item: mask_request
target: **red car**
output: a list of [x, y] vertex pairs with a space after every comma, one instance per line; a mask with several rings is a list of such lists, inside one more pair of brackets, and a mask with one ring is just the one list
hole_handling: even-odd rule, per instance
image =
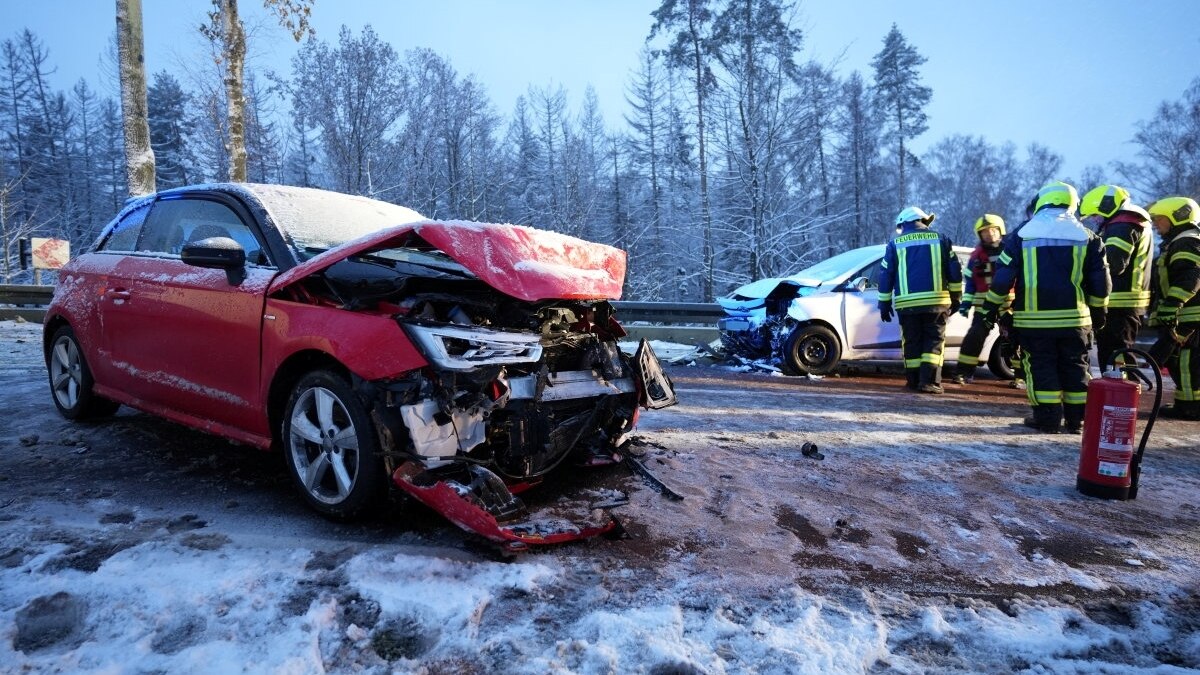
[[631, 360], [616, 344], [624, 334], [608, 301], [621, 296], [626, 254], [612, 247], [522, 226], [427, 220], [408, 209], [376, 200], [311, 189], [268, 185], [218, 184], [175, 189], [133, 201], [104, 229], [95, 247], [64, 267], [44, 325], [44, 346], [54, 404], [70, 420], [110, 415], [122, 404], [262, 449], [281, 448], [295, 484], [309, 505], [326, 516], [348, 520], [376, 508], [394, 485], [472, 531], [516, 547], [590, 536], [613, 527], [615, 521], [547, 527], [544, 520], [529, 517], [516, 493], [538, 483], [561, 463], [588, 465], [616, 461], [642, 407], [657, 408], [675, 403], [671, 385], [645, 341]]

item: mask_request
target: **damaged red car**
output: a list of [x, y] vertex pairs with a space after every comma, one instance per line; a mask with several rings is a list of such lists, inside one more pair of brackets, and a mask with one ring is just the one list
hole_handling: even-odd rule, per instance
[[673, 388], [644, 340], [631, 357], [617, 347], [624, 333], [609, 301], [620, 297], [626, 257], [619, 249], [525, 226], [427, 220], [409, 209], [370, 199], [306, 188], [244, 184], [215, 184], [170, 190], [130, 202], [103, 231], [94, 248], [63, 268], [44, 326], [44, 347], [53, 402], [70, 420], [110, 415], [122, 404], [242, 443], [283, 452], [293, 481], [310, 507], [331, 518], [352, 519], [379, 507], [392, 487], [400, 489], [470, 530], [514, 546], [584, 538], [614, 527], [611, 517], [572, 523], [528, 513], [517, 493], [543, 481], [555, 468], [616, 462], [642, 408], [660, 408], [675, 403]]

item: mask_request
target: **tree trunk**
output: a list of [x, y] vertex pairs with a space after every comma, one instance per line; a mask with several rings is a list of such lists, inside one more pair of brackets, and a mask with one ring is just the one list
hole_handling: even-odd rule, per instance
[[225, 45], [226, 72], [224, 81], [227, 97], [227, 113], [229, 129], [228, 151], [230, 160], [229, 179], [234, 182], [245, 182], [247, 178], [247, 155], [245, 143], [245, 100], [243, 90], [246, 45], [244, 27], [238, 16], [237, 0], [220, 0], [223, 37]]
[[711, 302], [714, 298], [714, 280], [715, 246], [712, 228], [712, 221], [708, 187], [705, 128], [705, 88], [701, 42], [697, 25], [695, 7], [689, 8], [689, 28], [693, 51], [693, 62], [695, 69], [695, 83], [697, 98], [697, 132], [700, 192], [703, 227], [703, 252], [704, 274], [702, 290], [702, 301]]
[[141, 0], [116, 0], [119, 70], [128, 191], [131, 197], [155, 193], [155, 158], [151, 147], [148, 123], [146, 83], [145, 75]]

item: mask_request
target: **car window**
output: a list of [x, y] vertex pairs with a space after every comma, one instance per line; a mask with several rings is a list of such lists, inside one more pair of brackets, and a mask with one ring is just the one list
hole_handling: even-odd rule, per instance
[[882, 259], [879, 259], [861, 270], [855, 277], [865, 277], [867, 280], [867, 289], [877, 289], [879, 285], [878, 280], [879, 272], [881, 268]]
[[156, 202], [145, 225], [136, 250], [140, 252], [161, 253], [178, 255], [185, 244], [212, 237], [230, 237], [246, 251], [246, 261], [255, 264], [269, 264], [262, 246], [255, 235], [234, 211], [222, 203], [204, 199], [169, 199]]
[[150, 204], [146, 204], [132, 210], [123, 217], [96, 250], [113, 251], [134, 251], [135, 247], [150, 208]]

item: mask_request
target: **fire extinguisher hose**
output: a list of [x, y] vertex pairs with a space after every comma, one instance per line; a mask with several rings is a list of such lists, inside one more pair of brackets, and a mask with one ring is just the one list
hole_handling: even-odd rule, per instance
[[[1127, 354], [1135, 357], [1134, 365], [1125, 367], [1137, 370], [1136, 357], [1142, 357], [1147, 363], [1146, 367], [1154, 373], [1155, 379], [1155, 401], [1144, 430], [1137, 450], [1131, 462], [1130, 476], [1129, 499], [1135, 499], [1137, 495], [1140, 473], [1140, 465], [1145, 448], [1152, 429], [1157, 418], [1159, 409], [1161, 404], [1163, 383], [1160, 366], [1150, 354], [1144, 351], [1136, 349], [1125, 349], [1116, 351], [1112, 356], [1112, 362], [1107, 365], [1115, 368], [1117, 357]], [[1141, 379], [1145, 379], [1140, 372], [1136, 374]]]

